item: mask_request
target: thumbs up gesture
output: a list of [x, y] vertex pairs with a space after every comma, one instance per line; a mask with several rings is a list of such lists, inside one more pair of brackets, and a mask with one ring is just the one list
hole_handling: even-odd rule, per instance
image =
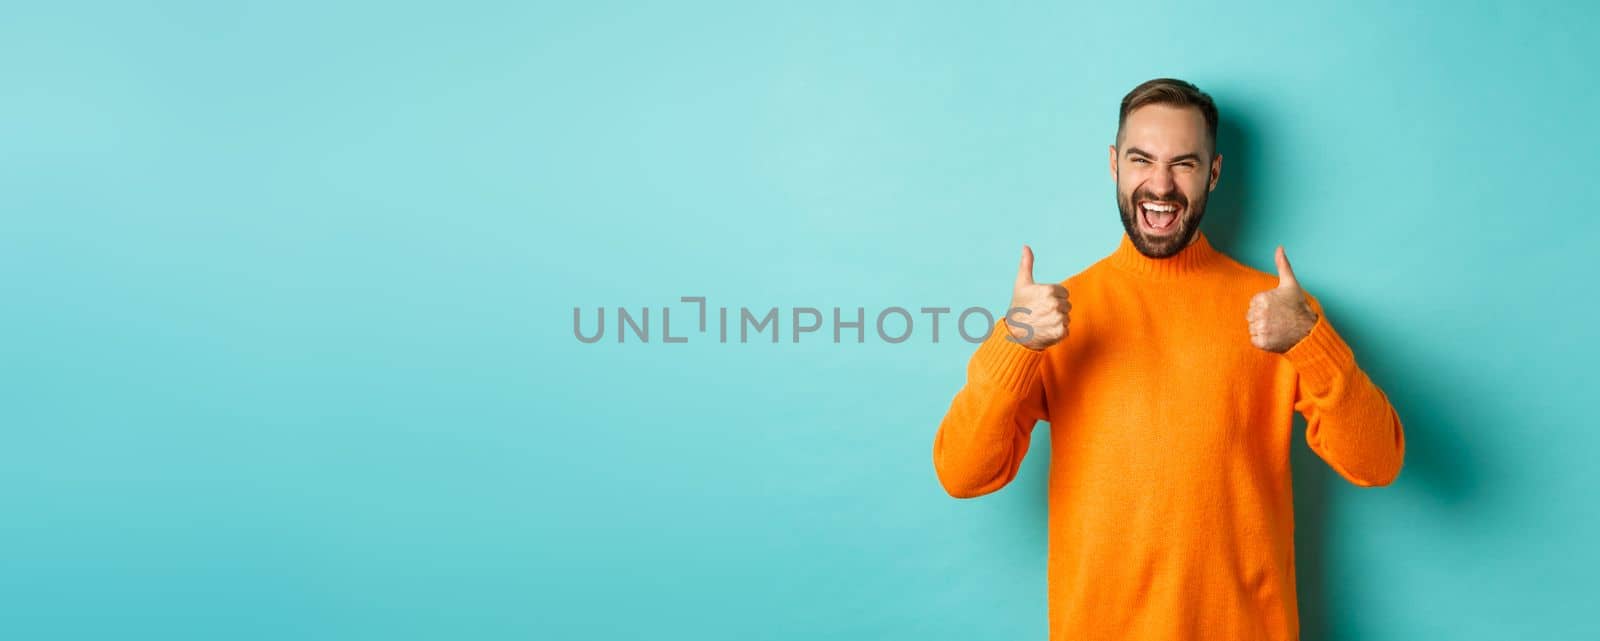
[[1280, 284], [1275, 288], [1255, 294], [1251, 300], [1247, 315], [1252, 343], [1258, 348], [1275, 353], [1286, 352], [1308, 334], [1317, 321], [1318, 316], [1308, 304], [1281, 245], [1277, 248], [1276, 263]]
[[1059, 284], [1037, 284], [1033, 278], [1033, 252], [1025, 244], [1014, 287], [1012, 299], [1005, 318], [1011, 340], [1033, 350], [1042, 350], [1063, 340], [1068, 334], [1070, 305], [1067, 289]]

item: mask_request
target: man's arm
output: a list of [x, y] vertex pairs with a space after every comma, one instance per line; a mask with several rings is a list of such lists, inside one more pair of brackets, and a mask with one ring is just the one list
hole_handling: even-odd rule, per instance
[[1012, 341], [1005, 324], [1002, 320], [969, 360], [967, 382], [957, 393], [938, 430], [933, 445], [933, 460], [939, 480], [949, 495], [958, 498], [973, 498], [999, 490], [1014, 479], [1029, 446], [1032, 428], [1046, 415], [1042, 379], [1045, 354]]
[[1364, 487], [1388, 485], [1397, 477], [1403, 464], [1405, 440], [1401, 421], [1386, 396], [1358, 365], [1350, 348], [1330, 325], [1319, 302], [1308, 293], [1307, 297], [1318, 318], [1308, 334], [1283, 354], [1299, 373], [1294, 408], [1305, 416], [1307, 423], [1306, 439], [1309, 446], [1332, 468], [1351, 483]]

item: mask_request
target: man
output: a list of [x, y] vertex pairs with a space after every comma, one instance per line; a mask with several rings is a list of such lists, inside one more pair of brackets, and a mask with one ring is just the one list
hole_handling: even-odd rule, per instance
[[1049, 624], [1051, 640], [1289, 640], [1298, 639], [1290, 454], [1294, 410], [1307, 418], [1306, 440], [1315, 453], [1347, 481], [1363, 487], [1388, 485], [1400, 472], [1405, 450], [1402, 424], [1385, 395], [1364, 373], [1314, 297], [1302, 290], [1281, 246], [1276, 249], [1276, 276], [1252, 269], [1213, 248], [1200, 228], [1209, 194], [1218, 184], [1223, 158], [1216, 150], [1217, 111], [1210, 97], [1181, 79], [1155, 79], [1133, 89], [1122, 101], [1117, 137], [1108, 157], [1125, 233], [1114, 252], [1059, 284], [1034, 282], [1031, 249], [1024, 245], [1008, 314], [971, 357], [966, 383], [956, 395], [934, 438], [933, 457], [939, 481], [953, 497], [970, 498], [996, 491], [1015, 478], [1037, 420], [1048, 420], [1053, 433], [1049, 487]]

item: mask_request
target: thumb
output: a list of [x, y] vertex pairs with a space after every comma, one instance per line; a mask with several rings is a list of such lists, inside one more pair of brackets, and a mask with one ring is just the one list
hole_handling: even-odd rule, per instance
[[1276, 252], [1276, 265], [1279, 277], [1279, 288], [1290, 287], [1299, 288], [1297, 279], [1290, 265], [1283, 247], [1279, 245]]
[[1022, 255], [1016, 280], [1018, 286], [1034, 283], [1033, 276], [1033, 267], [1034, 257], [1030, 247], [1026, 243], [1023, 247]]

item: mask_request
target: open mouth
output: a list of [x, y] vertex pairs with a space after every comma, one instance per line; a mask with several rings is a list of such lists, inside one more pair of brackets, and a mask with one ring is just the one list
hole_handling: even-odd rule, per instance
[[1180, 216], [1184, 208], [1180, 203], [1166, 201], [1141, 201], [1138, 205], [1141, 220], [1146, 230], [1154, 234], [1165, 234], [1175, 230]]

